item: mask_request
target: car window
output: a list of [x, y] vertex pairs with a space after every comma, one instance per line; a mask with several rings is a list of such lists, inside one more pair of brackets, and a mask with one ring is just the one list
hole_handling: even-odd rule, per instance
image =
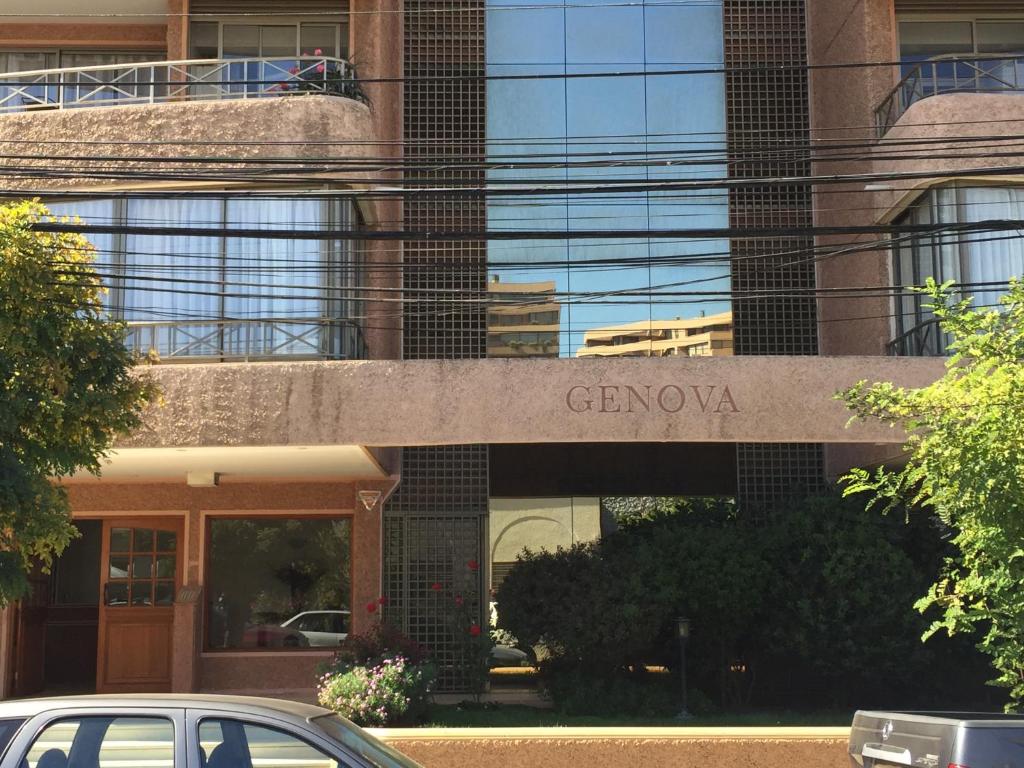
[[35, 739], [21, 763], [21, 768], [107, 768], [112, 765], [121, 768], [174, 768], [174, 725], [166, 718], [140, 717], [104, 717], [96, 716], [58, 720], [46, 726]]
[[0, 753], [4, 752], [14, 735], [25, 721], [22, 719], [6, 719], [0, 721]]
[[341, 634], [347, 633], [347, 615], [339, 613], [330, 615], [330, 632]]
[[317, 632], [324, 631], [323, 622], [323, 618], [321, 614], [307, 614], [299, 620], [297, 628], [301, 631], [315, 631]]
[[285, 731], [248, 722], [224, 719], [203, 719], [198, 726], [202, 768], [339, 768], [339, 762], [329, 755], [300, 738]]

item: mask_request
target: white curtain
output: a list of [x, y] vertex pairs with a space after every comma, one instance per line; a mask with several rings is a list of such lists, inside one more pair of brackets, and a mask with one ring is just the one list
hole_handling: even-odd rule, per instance
[[[965, 281], [973, 283], [997, 283], [1002, 285], [974, 289], [975, 306], [983, 307], [996, 305], [1000, 296], [1005, 292], [1005, 284], [1011, 277], [1024, 278], [1024, 231], [1000, 231], [969, 234], [964, 250], [966, 256]], [[1024, 189], [1007, 187], [981, 187], [962, 189], [963, 199], [962, 221], [969, 222], [1002, 219], [1024, 220]]]
[[[237, 334], [232, 337], [232, 353], [255, 355], [285, 354], [314, 356], [319, 353], [321, 341], [319, 320], [324, 313], [324, 286], [327, 242], [315, 239], [237, 238], [227, 237], [226, 242], [226, 270], [229, 293], [240, 294], [226, 298], [225, 317], [273, 322], [239, 324]], [[227, 221], [231, 228], [272, 230], [286, 232], [321, 229], [327, 226], [323, 215], [324, 203], [319, 200], [289, 199], [243, 199], [227, 200]]]
[[[218, 355], [220, 345], [218, 325], [199, 321], [219, 319], [221, 315], [222, 271], [221, 238], [166, 234], [130, 234], [126, 236], [124, 316], [127, 321], [172, 321], [178, 325], [151, 326], [153, 346], [164, 358], [179, 355]], [[216, 199], [146, 199], [128, 199], [126, 220], [130, 226], [219, 228], [223, 220], [223, 201]]]

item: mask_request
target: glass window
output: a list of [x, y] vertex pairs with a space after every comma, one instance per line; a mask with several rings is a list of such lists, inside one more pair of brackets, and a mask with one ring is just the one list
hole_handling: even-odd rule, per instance
[[133, 606], [138, 607], [173, 604], [176, 581], [176, 532], [163, 530], [158, 537], [151, 528], [111, 528], [110, 533], [106, 584], [104, 596], [106, 606]]
[[310, 640], [291, 622], [298, 614], [308, 611], [347, 612], [350, 606], [350, 523], [349, 519], [309, 518], [234, 519], [213, 517], [208, 521], [207, 580], [208, 591], [207, 646], [215, 649], [274, 648], [302, 648], [311, 646]]
[[60, 720], [49, 725], [37, 736], [21, 764], [30, 768], [68, 768], [68, 757], [73, 753], [76, 758], [73, 765], [86, 768], [113, 765], [123, 768], [174, 768], [174, 725], [167, 719], [151, 717], [106, 717], [94, 716]]
[[97, 249], [97, 269], [110, 289], [109, 303], [115, 314], [130, 323], [127, 344], [142, 355], [152, 351], [164, 359], [216, 358], [249, 359], [282, 356], [313, 358], [364, 358], [362, 303], [356, 290], [362, 283], [363, 248], [354, 240], [231, 237], [230, 228], [275, 230], [358, 229], [358, 213], [350, 200], [266, 198], [151, 198], [122, 200], [58, 201], [49, 206], [54, 215], [80, 216], [86, 223], [113, 225], [187, 222], [196, 227], [225, 230], [224, 236], [196, 236], [173, 233], [155, 234], [100, 235], [92, 237]]
[[904, 21], [899, 24], [901, 61], [920, 61], [937, 56], [974, 52], [973, 24], [969, 21]]
[[294, 735], [280, 730], [253, 723], [222, 719], [205, 719], [199, 724], [199, 741], [204, 759], [205, 768], [239, 768], [243, 766], [257, 766], [261, 768], [338, 768], [339, 762], [331, 756]]
[[[893, 270], [899, 285], [920, 287], [930, 276], [940, 283], [950, 280], [962, 285], [962, 295], [973, 296], [975, 307], [995, 308], [1010, 278], [1024, 276], [1024, 238], [995, 236], [990, 232], [960, 234], [955, 232], [895, 237], [893, 245]], [[947, 186], [933, 189], [920, 198], [896, 223], [901, 224], [961, 224], [997, 219], [1024, 219], [1024, 188]], [[940, 338], [930, 312], [924, 307], [928, 300], [906, 291], [897, 300], [895, 310], [901, 346], [896, 351], [902, 354], [940, 354], [945, 348], [945, 340]]]
[[977, 43], [978, 53], [1024, 53], [1024, 20], [1006, 20], [997, 22], [978, 22], [976, 26]]
[[322, 51], [323, 56], [344, 58], [347, 54], [348, 25], [344, 22], [334, 23], [251, 24], [211, 21], [193, 21], [190, 25], [189, 49], [191, 58], [284, 58], [300, 55], [314, 55], [317, 50]]
[[203, 22], [193, 21], [190, 26], [189, 35], [190, 57], [200, 59], [214, 59], [219, 58], [219, 24], [215, 22]]

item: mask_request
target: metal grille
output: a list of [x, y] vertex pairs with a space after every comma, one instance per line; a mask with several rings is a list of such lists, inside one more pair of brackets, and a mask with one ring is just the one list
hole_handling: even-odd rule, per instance
[[[805, 15], [805, 0], [724, 0], [727, 120], [731, 178], [795, 177], [810, 175], [810, 163], [797, 153], [757, 153], [758, 147], [804, 145], [809, 141], [809, 117]], [[816, 355], [818, 351], [814, 264], [805, 258], [814, 245], [811, 236], [735, 239], [731, 242], [735, 355]], [[813, 444], [738, 444], [737, 449], [737, 496], [746, 507], [763, 507], [798, 492], [815, 492], [823, 486], [824, 467], [822, 446]], [[734, 227], [810, 227], [812, 223], [812, 189], [808, 183], [783, 186], [752, 186], [730, 191], [730, 224]]]
[[[487, 445], [458, 445], [405, 448], [402, 457], [402, 485], [386, 507], [384, 526], [384, 586], [389, 599], [387, 619], [429, 649], [440, 669], [439, 690], [465, 690], [467, 683], [463, 646], [446, 620], [445, 599], [458, 592], [467, 602], [484, 627], [484, 559], [488, 492]], [[469, 568], [471, 560], [478, 564], [476, 571]], [[435, 583], [443, 586], [440, 592], [432, 588]]]
[[[757, 153], [757, 147], [804, 145], [809, 141], [808, 81], [803, 0], [726, 0], [724, 6], [727, 121], [731, 179], [810, 175], [810, 163], [797, 153]], [[767, 239], [736, 239], [732, 245], [732, 286], [734, 294], [734, 353], [740, 355], [817, 354], [816, 300], [807, 292], [815, 286], [814, 263], [806, 260], [806, 254], [813, 246], [813, 239], [808, 236]], [[811, 227], [812, 191], [809, 183], [787, 186], [754, 186], [730, 191], [730, 217], [732, 227]], [[749, 298], [745, 295], [776, 290], [806, 292], [800, 297]], [[767, 253], [795, 252], [768, 260], [757, 258]]]
[[774, 503], [822, 491], [824, 487], [824, 453], [822, 444], [804, 443], [784, 443], [780, 444], [737, 444], [738, 478], [737, 495], [746, 510], [753, 510], [755, 514], [767, 510]]
[[[475, 611], [484, 627], [483, 565], [468, 584], [466, 562], [482, 563], [488, 504], [488, 448], [484, 445], [404, 448], [400, 488], [384, 510], [384, 581], [390, 601], [387, 616], [413, 638], [428, 647], [440, 666], [440, 690], [464, 690], [467, 686], [462, 646], [446, 623], [440, 594], [431, 588], [434, 583], [458, 590]], [[404, 125], [405, 155], [412, 165], [426, 169], [406, 172], [408, 185], [482, 186], [485, 132], [484, 0], [404, 0]], [[486, 246], [483, 241], [455, 242], [407, 241], [403, 248], [403, 285], [410, 300], [403, 314], [403, 359], [462, 359], [486, 357]], [[484, 199], [445, 195], [407, 198], [404, 205], [405, 229], [423, 231], [485, 229], [486, 217]], [[463, 171], [444, 168], [454, 161], [477, 161], [478, 169]]]
[[[412, 164], [437, 164], [441, 170], [415, 170], [406, 174], [409, 185], [456, 182], [468, 186], [481, 186], [486, 179], [481, 169], [485, 157], [484, 0], [405, 0], [405, 96], [404, 127], [406, 159]], [[404, 286], [416, 300], [405, 307], [403, 349], [405, 359], [451, 359], [486, 357], [486, 244], [482, 241], [450, 243], [411, 241], [404, 245]], [[487, 218], [483, 199], [447, 196], [408, 198], [404, 207], [405, 226], [409, 230], [484, 229]], [[469, 171], [442, 167], [454, 161], [476, 162], [481, 165]]]

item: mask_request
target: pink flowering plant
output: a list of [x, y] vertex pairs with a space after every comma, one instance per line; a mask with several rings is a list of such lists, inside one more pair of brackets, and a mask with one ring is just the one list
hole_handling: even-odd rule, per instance
[[311, 60], [307, 52], [302, 53], [302, 58], [289, 69], [290, 78], [276, 86], [274, 90], [292, 93], [317, 93], [347, 97], [365, 102], [366, 98], [359, 87], [353, 64], [344, 65], [328, 57], [317, 59], [324, 56], [322, 49], [316, 49]]
[[317, 690], [318, 703], [362, 726], [382, 726], [416, 720], [433, 682], [433, 670], [429, 665], [413, 663], [401, 656], [384, 657], [378, 664], [370, 666], [356, 666], [343, 673], [326, 673], [321, 676]]
[[372, 621], [370, 628], [362, 633], [350, 633], [329, 664], [321, 668], [317, 683], [317, 698], [320, 704], [363, 726], [415, 723], [425, 715], [428, 697], [436, 676], [436, 670], [424, 649], [383, 618], [381, 609], [388, 605], [387, 597], [382, 597], [366, 605], [366, 610]]

